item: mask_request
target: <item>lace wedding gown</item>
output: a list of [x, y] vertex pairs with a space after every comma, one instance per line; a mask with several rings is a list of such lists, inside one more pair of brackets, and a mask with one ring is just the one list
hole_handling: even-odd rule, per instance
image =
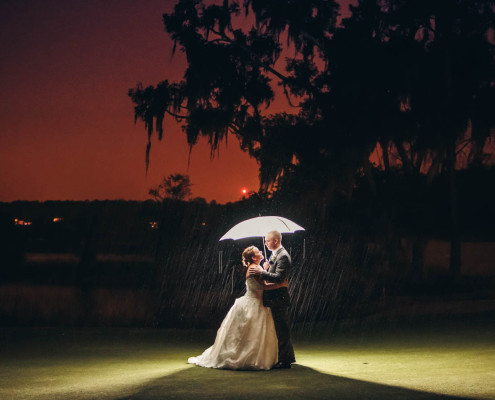
[[268, 370], [277, 362], [278, 352], [278, 344], [271, 310], [263, 306], [262, 301], [263, 287], [251, 276], [246, 281], [246, 294], [235, 301], [218, 330], [214, 344], [206, 350], [200, 356], [188, 358], [188, 363], [211, 368], [234, 369]]

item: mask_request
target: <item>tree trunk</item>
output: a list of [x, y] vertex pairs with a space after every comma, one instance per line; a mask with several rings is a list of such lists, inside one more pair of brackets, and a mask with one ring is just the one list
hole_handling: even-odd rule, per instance
[[455, 172], [456, 148], [456, 140], [452, 138], [452, 142], [448, 149], [447, 155], [448, 163], [447, 165], [448, 169], [448, 181], [450, 204], [450, 239], [451, 243], [450, 254], [450, 266], [449, 270], [452, 277], [455, 279], [459, 277], [461, 269], [461, 247], [460, 232], [458, 210], [458, 200], [456, 183]]
[[413, 243], [412, 252], [412, 267], [415, 279], [419, 282], [423, 282], [426, 278], [425, 269], [425, 257], [426, 247], [428, 240], [423, 235], [419, 235], [421, 236], [416, 237]]
[[385, 171], [389, 171], [390, 167], [390, 165], [388, 143], [386, 140], [382, 140], [381, 139], [380, 144], [382, 151], [382, 155], [384, 166]]
[[373, 175], [371, 162], [367, 159], [365, 159], [363, 165], [363, 169], [370, 189], [374, 196], [376, 197], [377, 193], [376, 183], [374, 178]]

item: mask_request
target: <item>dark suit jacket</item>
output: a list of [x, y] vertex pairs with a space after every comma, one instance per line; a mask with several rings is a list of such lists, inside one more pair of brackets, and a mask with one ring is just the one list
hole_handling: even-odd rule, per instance
[[[269, 269], [261, 274], [261, 277], [268, 282], [276, 283], [280, 283], [287, 278], [291, 268], [292, 267], [291, 258], [286, 249], [282, 247], [277, 250], [275, 257], [270, 263]], [[271, 290], [265, 290], [263, 293], [263, 304], [267, 307], [288, 307], [290, 304], [290, 298], [287, 286], [282, 288]]]

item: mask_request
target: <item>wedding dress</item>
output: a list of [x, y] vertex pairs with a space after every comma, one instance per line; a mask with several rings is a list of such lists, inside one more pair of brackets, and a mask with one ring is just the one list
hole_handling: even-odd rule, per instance
[[262, 300], [263, 286], [253, 277], [249, 277], [246, 281], [246, 294], [235, 301], [218, 330], [214, 344], [206, 350], [200, 356], [188, 358], [188, 363], [204, 367], [228, 369], [268, 370], [277, 362], [278, 354], [278, 344], [271, 310], [263, 306]]

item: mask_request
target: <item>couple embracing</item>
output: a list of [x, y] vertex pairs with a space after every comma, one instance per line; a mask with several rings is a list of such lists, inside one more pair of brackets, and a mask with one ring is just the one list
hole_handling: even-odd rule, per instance
[[264, 257], [262, 252], [253, 245], [243, 250], [242, 257], [243, 264], [246, 268], [246, 294], [242, 297], [237, 299], [218, 329], [214, 344], [197, 357], [188, 358], [188, 363], [195, 364], [202, 367], [245, 370], [262, 370], [291, 368], [291, 363], [295, 362], [294, 351], [291, 343], [288, 311], [290, 303], [287, 277], [291, 267], [291, 257], [281, 244], [282, 236], [278, 231], [270, 231], [266, 237], [266, 247], [273, 252], [269, 262], [265, 262], [262, 268], [260, 264]]

